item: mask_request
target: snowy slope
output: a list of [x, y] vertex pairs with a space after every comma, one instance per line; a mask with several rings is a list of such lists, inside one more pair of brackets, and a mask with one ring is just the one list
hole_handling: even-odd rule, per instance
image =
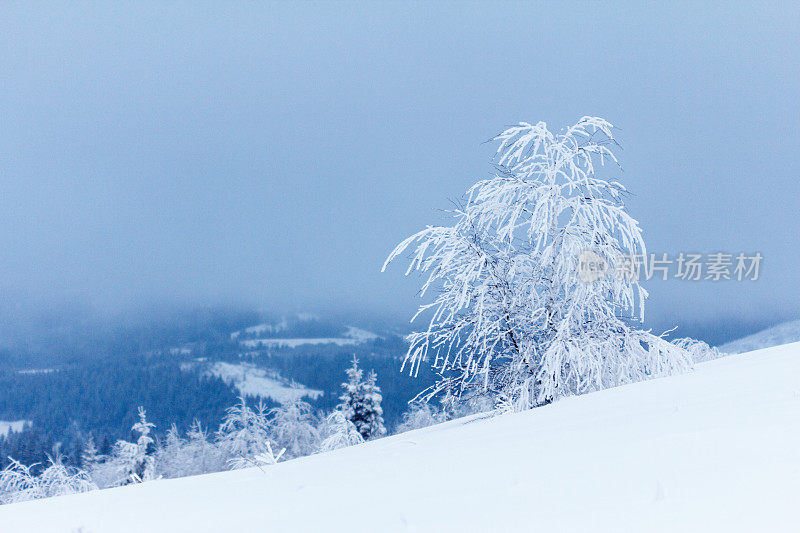
[[702, 364], [689, 374], [636, 384], [569, 399], [525, 413], [457, 421], [325, 454], [307, 457], [270, 467], [173, 480], [0, 507], [0, 530], [4, 533], [40, 533], [82, 531], [86, 533], [131, 533], [307, 531], [436, 531], [671, 532], [798, 531], [800, 516], [800, 343], [729, 357]]
[[786, 322], [759, 332], [749, 336], [730, 342], [719, 347], [720, 351], [724, 353], [739, 353], [781, 345], [800, 341], [800, 320]]

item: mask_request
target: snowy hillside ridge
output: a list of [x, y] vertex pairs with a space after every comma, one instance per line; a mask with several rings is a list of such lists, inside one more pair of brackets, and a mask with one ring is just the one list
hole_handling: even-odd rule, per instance
[[344, 333], [344, 337], [351, 338], [356, 340], [360, 342], [366, 342], [378, 339], [379, 337], [378, 335], [372, 332], [353, 326], [347, 326], [347, 331]]
[[[289, 318], [284, 318], [276, 323], [261, 323], [230, 334], [231, 341], [237, 341], [243, 347], [254, 349], [263, 348], [295, 348], [301, 346], [326, 344], [342, 346], [355, 345], [370, 342], [381, 338], [376, 333], [351, 325], [334, 325], [329, 322], [324, 322], [316, 315], [305, 313], [301, 313]], [[326, 334], [320, 334], [323, 330]]]
[[296, 531], [553, 531], [564, 532], [795, 531], [800, 518], [796, 497], [800, 490], [800, 342], [698, 364], [692, 372], [628, 385], [561, 400], [533, 410], [486, 419], [463, 419], [331, 452], [297, 459], [273, 466], [149, 483], [0, 507], [2, 533], [47, 533], [79, 531], [90, 533], [134, 533]]
[[[372, 332], [353, 326], [347, 326], [347, 330], [339, 337], [303, 338], [266, 338], [242, 339], [238, 342], [243, 346], [250, 348], [269, 347], [285, 347], [292, 348], [304, 345], [327, 344], [333, 344], [341, 346], [360, 344], [378, 339], [378, 335]], [[263, 333], [267, 329], [261, 329], [249, 328], [245, 331], [253, 330], [252, 333]], [[238, 334], [233, 338], [239, 338]]]
[[272, 324], [264, 323], [246, 328], [242, 331], [234, 331], [230, 336], [232, 340], [237, 339], [240, 335], [245, 334], [257, 335], [267, 332], [271, 333], [283, 331], [288, 328], [288, 324], [286, 318], [277, 324]]
[[352, 345], [361, 343], [362, 341], [358, 339], [339, 337], [332, 337], [328, 338], [272, 338], [240, 340], [241, 345], [249, 348], [270, 347], [280, 347], [293, 348], [304, 345], [329, 344], [334, 344], [340, 346]]
[[50, 368], [44, 368], [40, 369], [24, 369], [15, 371], [18, 374], [25, 375], [48, 374], [53, 373], [58, 371], [58, 369]]
[[725, 344], [719, 347], [719, 350], [724, 353], [736, 354], [800, 341], [800, 319], [779, 324], [759, 332]]
[[0, 420], [0, 437], [7, 436], [11, 432], [18, 432], [22, 431], [26, 424], [30, 424], [32, 422], [28, 420], [6, 421]]
[[222, 362], [216, 362], [208, 367], [207, 373], [218, 377], [235, 386], [241, 394], [266, 398], [270, 398], [279, 403], [286, 403], [295, 401], [305, 397], [312, 399], [317, 399], [323, 395], [323, 391], [309, 388], [294, 382], [290, 382], [283, 378], [276, 372], [267, 370], [243, 363], [237, 364]]

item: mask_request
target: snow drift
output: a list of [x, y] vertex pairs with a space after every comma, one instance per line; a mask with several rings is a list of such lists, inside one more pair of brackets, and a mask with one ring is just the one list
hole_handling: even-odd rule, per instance
[[725, 358], [699, 365], [689, 374], [638, 383], [563, 400], [535, 410], [485, 419], [478, 416], [268, 467], [169, 480], [0, 507], [0, 532], [41, 533], [80, 531], [84, 533], [131, 533], [307, 531], [534, 531], [554, 532], [797, 531], [800, 513], [800, 342]]

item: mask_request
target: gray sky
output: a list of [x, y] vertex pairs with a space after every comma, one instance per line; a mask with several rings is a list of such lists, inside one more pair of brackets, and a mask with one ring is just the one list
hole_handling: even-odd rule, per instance
[[482, 143], [509, 123], [544, 120], [557, 129], [587, 114], [601, 115], [620, 127], [622, 180], [634, 194], [629, 204], [653, 252], [762, 252], [762, 279], [753, 283], [672, 281], [651, 285], [649, 312], [654, 326], [704, 323], [732, 317], [750, 320], [800, 315], [799, 176], [800, 9], [795, 4], [672, 4], [655, 7], [601, 3], [486, 4], [240, 4], [215, 7], [190, 3], [108, 5], [104, 3], [56, 5], [2, 2], [0, 16], [0, 292], [7, 320], [19, 309], [72, 304], [115, 310], [155, 303], [207, 303], [237, 301], [278, 309], [328, 308], [404, 314], [412, 311], [417, 280], [403, 280], [399, 266], [381, 275], [380, 264], [396, 242], [426, 224], [442, 221], [440, 211], [476, 180], [488, 176], [492, 147]]

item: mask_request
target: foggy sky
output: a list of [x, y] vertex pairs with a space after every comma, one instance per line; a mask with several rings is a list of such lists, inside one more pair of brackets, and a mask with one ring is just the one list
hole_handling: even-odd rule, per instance
[[755, 283], [670, 281], [651, 285], [647, 314], [656, 326], [691, 325], [735, 317], [746, 320], [800, 315], [799, 163], [800, 11], [796, 5], [691, 3], [652, 7], [598, 3], [486, 4], [305, 4], [295, 3], [219, 5], [190, 3], [107, 5], [103, 3], [56, 5], [3, 2], [0, 9], [0, 319], [23, 320], [26, 310], [76, 305], [113, 311], [154, 304], [241, 302], [269, 309], [341, 309], [404, 316], [413, 310], [418, 279], [404, 279], [399, 265], [381, 275], [382, 260], [399, 240], [428, 224], [442, 222], [441, 212], [471, 184], [489, 175], [492, 145], [483, 143], [510, 123], [543, 120], [556, 130], [587, 114], [604, 116], [620, 128], [622, 180], [633, 194], [628, 209], [641, 223], [649, 250], [660, 252], [762, 252], [762, 278]]

